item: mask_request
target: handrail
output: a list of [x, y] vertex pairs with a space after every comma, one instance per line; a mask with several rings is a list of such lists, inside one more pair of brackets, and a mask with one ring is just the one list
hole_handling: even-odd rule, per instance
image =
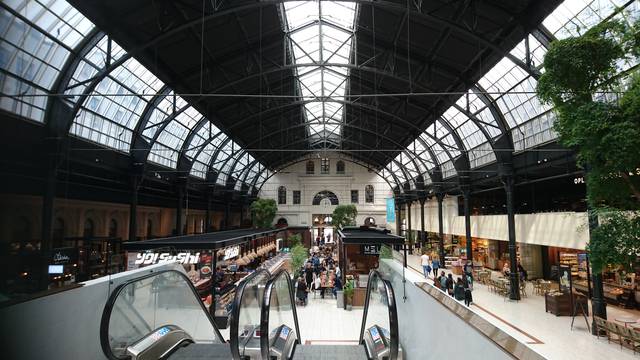
[[271, 279], [267, 282], [263, 296], [262, 309], [261, 307], [260, 342], [261, 353], [263, 359], [269, 359], [269, 311], [271, 303], [271, 292], [276, 281], [282, 276], [286, 276], [288, 290], [293, 313], [294, 323], [296, 335], [296, 343], [300, 344], [300, 334], [297, 314], [294, 295], [291, 282], [291, 278], [288, 272], [284, 269], [281, 269], [273, 275]]
[[129, 358], [119, 358], [112, 353], [108, 337], [109, 323], [112, 311], [116, 301], [123, 290], [128, 286], [139, 281], [166, 273], [175, 273], [182, 277], [189, 286], [193, 293], [214, 330], [217, 337], [224, 343], [224, 339], [212, 318], [198, 295], [197, 291], [187, 276], [181, 272], [174, 270], [164, 270], [155, 272], [129, 280], [118, 286], [111, 294], [104, 308], [100, 325], [100, 341], [103, 352], [110, 360], [125, 360]]
[[[230, 326], [230, 336], [231, 354], [235, 360], [240, 360], [241, 358], [239, 347], [240, 346], [238, 337], [239, 323], [239, 318], [242, 298], [244, 294], [244, 289], [249, 282], [260, 274], [266, 273], [268, 279], [270, 279], [271, 275], [269, 271], [265, 269], [259, 269], [250, 274], [242, 280], [236, 289], [234, 300], [232, 307]], [[262, 299], [259, 299], [260, 302]]]
[[398, 358], [399, 342], [397, 310], [395, 299], [395, 295], [392, 284], [383, 278], [379, 271], [372, 269], [369, 274], [364, 308], [359, 341], [360, 344], [365, 344], [364, 339], [365, 330], [369, 307], [369, 303], [371, 294], [372, 280], [375, 275], [383, 282], [387, 295], [389, 322], [390, 330], [389, 328], [390, 338], [390, 359], [394, 360]]

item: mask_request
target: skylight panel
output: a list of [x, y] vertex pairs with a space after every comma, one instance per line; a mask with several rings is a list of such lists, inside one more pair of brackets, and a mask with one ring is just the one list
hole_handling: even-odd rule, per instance
[[299, 91], [305, 100], [313, 100], [304, 104], [305, 109], [304, 113], [312, 143], [318, 143], [329, 138], [334, 143], [337, 135], [341, 134], [341, 125], [343, 113], [343, 107], [336, 104], [326, 105], [332, 99], [344, 100], [349, 69], [339, 66], [349, 64], [352, 44], [356, 10], [356, 4], [348, 2], [316, 1], [295, 1], [283, 3], [285, 28], [290, 42], [290, 49], [293, 62], [300, 66], [296, 68]]

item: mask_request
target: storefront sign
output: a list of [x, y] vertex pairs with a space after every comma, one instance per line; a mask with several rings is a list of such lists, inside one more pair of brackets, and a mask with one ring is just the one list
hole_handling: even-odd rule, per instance
[[381, 245], [361, 245], [361, 254], [364, 255], [379, 255], [380, 253]]
[[240, 249], [240, 247], [238, 246], [233, 246], [235, 247], [230, 247], [225, 249], [225, 251], [224, 260], [228, 260], [235, 257], [239, 255]]
[[149, 265], [153, 264], [173, 262], [177, 262], [181, 264], [198, 264], [200, 261], [200, 253], [191, 254], [189, 251], [185, 253], [179, 253], [175, 255], [171, 255], [170, 253], [138, 253], [136, 256], [135, 265]]
[[394, 198], [387, 198], [386, 201], [386, 211], [387, 223], [393, 223], [396, 221], [395, 216], [395, 203]]
[[72, 260], [75, 260], [76, 248], [60, 248], [52, 250], [51, 264], [66, 264], [72, 262]]

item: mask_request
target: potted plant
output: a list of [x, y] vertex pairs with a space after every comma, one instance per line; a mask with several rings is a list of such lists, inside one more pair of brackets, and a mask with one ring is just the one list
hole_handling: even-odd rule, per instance
[[351, 311], [352, 309], [352, 304], [354, 292], [353, 282], [351, 281], [347, 281], [343, 289], [343, 291], [345, 299], [345, 306], [346, 310]]

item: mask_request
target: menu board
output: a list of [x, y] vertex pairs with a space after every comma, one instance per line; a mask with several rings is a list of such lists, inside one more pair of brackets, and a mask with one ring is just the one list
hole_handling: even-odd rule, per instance
[[571, 266], [567, 265], [559, 265], [559, 291], [565, 294], [570, 294], [572, 291], [572, 270]]

